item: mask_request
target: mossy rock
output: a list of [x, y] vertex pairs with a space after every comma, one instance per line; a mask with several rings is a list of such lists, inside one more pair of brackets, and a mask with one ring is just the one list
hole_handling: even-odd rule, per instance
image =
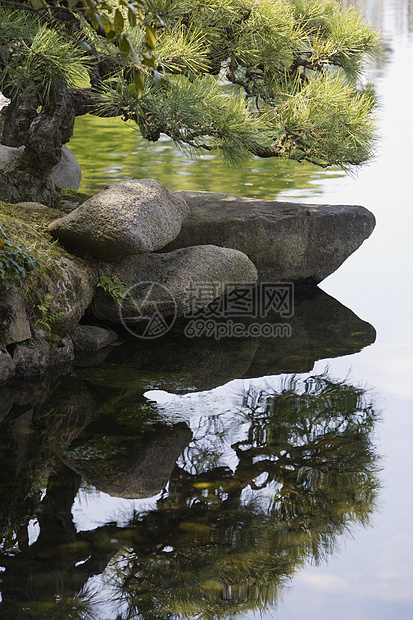
[[[3, 317], [0, 323], [0, 345], [6, 345], [19, 341], [18, 333], [24, 341], [36, 325], [41, 325], [45, 330], [58, 335], [70, 334], [76, 326], [92, 298], [98, 279], [97, 270], [93, 264], [69, 253], [52, 238], [47, 229], [50, 222], [62, 215], [59, 211], [36, 203], [18, 205], [0, 202], [0, 316]], [[23, 324], [23, 329], [17, 328]]]

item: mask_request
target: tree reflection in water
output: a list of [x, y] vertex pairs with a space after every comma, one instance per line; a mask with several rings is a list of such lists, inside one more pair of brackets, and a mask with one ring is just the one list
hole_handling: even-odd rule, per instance
[[[0, 612], [4, 618], [108, 618], [128, 619], [229, 618], [243, 612], [275, 606], [283, 586], [304, 563], [324, 561], [335, 550], [338, 540], [356, 523], [368, 525], [378, 490], [377, 457], [371, 440], [377, 416], [365, 390], [331, 379], [326, 374], [301, 380], [291, 376], [278, 391], [249, 389], [242, 395], [242, 406], [232, 413], [215, 444], [205, 440], [210, 429], [206, 423], [193, 439], [186, 423], [168, 424], [166, 419], [154, 421], [154, 407], [149, 407], [151, 423], [139, 427], [106, 414], [102, 432], [99, 407], [85, 428], [79, 427], [79, 416], [74, 414], [75, 428], [50, 441], [54, 423], [61, 432], [61, 414], [51, 413], [51, 400], [33, 409], [31, 433], [37, 437], [24, 463], [25, 475], [18, 457], [12, 458], [13, 445], [3, 449], [1, 494], [3, 550], [0, 556], [3, 597]], [[156, 480], [156, 464], [159, 460], [163, 479], [169, 466], [169, 482], [159, 497], [156, 510], [137, 513], [127, 525], [111, 522], [90, 531], [76, 531], [70, 511], [82, 479], [94, 473], [96, 486], [105, 484], [104, 475], [97, 476], [95, 459], [101, 459], [103, 472], [110, 470], [109, 493], [117, 467], [124, 473], [126, 452], [135, 454], [130, 476], [150, 477], [151, 484], [141, 480], [137, 487], [149, 490]], [[231, 447], [238, 459], [231, 468], [221, 458], [237, 424], [243, 430]], [[27, 527], [35, 516], [41, 531], [35, 543], [28, 545]], [[117, 446], [117, 460], [103, 449], [95, 456], [98, 439], [106, 441], [110, 435], [109, 446]], [[37, 495], [47, 474], [46, 495]], [[99, 587], [90, 577], [100, 575]], [[174, 454], [172, 462], [160, 453]], [[5, 501], [12, 491], [17, 500]], [[18, 420], [17, 413], [9, 419], [11, 424]], [[23, 437], [32, 439], [26, 428]]]

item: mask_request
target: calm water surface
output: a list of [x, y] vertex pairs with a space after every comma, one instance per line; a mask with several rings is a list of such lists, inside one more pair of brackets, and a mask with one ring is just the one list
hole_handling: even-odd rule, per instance
[[246, 171], [230, 171], [212, 156], [193, 163], [166, 141], [151, 147], [120, 123], [80, 119], [72, 145], [85, 173], [81, 189], [90, 193], [124, 178], [156, 177], [172, 189], [210, 190], [298, 201], [364, 205], [374, 213], [378, 224], [371, 238], [319, 289], [296, 296], [291, 339], [220, 340], [184, 339], [179, 325], [161, 344], [142, 345], [132, 340], [103, 353], [101, 358], [82, 360], [71, 374], [51, 374], [29, 383], [10, 385], [0, 391], [0, 513], [1, 618], [146, 618], [221, 618], [299, 620], [410, 620], [413, 616], [412, 451], [413, 411], [412, 233], [411, 146], [413, 142], [411, 71], [413, 64], [413, 1], [364, 1], [366, 15], [382, 28], [389, 49], [386, 59], [369, 71], [379, 91], [381, 138], [376, 160], [354, 175], [276, 162], [254, 161]]

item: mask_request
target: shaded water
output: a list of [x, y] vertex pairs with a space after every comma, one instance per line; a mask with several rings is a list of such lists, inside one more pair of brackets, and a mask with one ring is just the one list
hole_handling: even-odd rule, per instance
[[410, 526], [413, 507], [410, 474], [412, 466], [412, 344], [411, 145], [413, 138], [409, 76], [413, 61], [413, 40], [410, 32], [413, 3], [406, 0], [366, 2], [366, 13], [382, 27], [389, 46], [388, 58], [370, 71], [381, 96], [380, 121], [383, 138], [376, 161], [351, 178], [338, 171], [322, 172], [313, 167], [255, 160], [247, 171], [229, 171], [214, 157], [191, 163], [166, 141], [152, 147], [140, 142], [136, 135], [114, 125], [95, 134], [90, 119], [80, 119], [72, 146], [84, 170], [83, 191], [95, 191], [123, 177], [155, 177], [172, 189], [211, 190], [300, 201], [362, 204], [376, 214], [377, 226], [371, 238], [320, 288], [296, 296], [291, 338], [228, 339], [184, 338], [180, 324], [160, 343], [143, 343], [134, 339], [79, 361], [75, 368], [52, 372], [41, 379], [12, 384], [0, 390], [0, 505], [2, 618], [238, 618], [320, 619], [407, 620], [413, 617], [413, 537]]

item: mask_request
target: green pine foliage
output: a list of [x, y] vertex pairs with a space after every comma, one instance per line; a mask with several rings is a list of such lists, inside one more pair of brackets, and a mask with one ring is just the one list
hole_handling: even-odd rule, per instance
[[[335, 0], [264, 0], [257, 2], [246, 0], [216, 0], [212, 2], [155, 0], [153, 8], [165, 22], [173, 22], [172, 29], [159, 29], [156, 51], [162, 65], [174, 73], [181, 73], [180, 78], [158, 84], [150, 77], [140, 101], [128, 102], [126, 96], [118, 100], [117, 107], [138, 123], [143, 136], [150, 140], [157, 140], [162, 133], [172, 137], [180, 146], [220, 151], [230, 163], [242, 164], [251, 153], [265, 157], [280, 156], [297, 160], [307, 160], [323, 166], [334, 164], [340, 166], [359, 165], [373, 156], [376, 132], [373, 118], [374, 98], [362, 92], [360, 78], [365, 61], [379, 53], [380, 41], [378, 33], [363, 21], [361, 14], [353, 7], [344, 11]], [[205, 79], [205, 66], [210, 75]]]
[[315, 75], [302, 87], [297, 87], [291, 96], [286, 96], [283, 102], [276, 108], [269, 111], [267, 115], [268, 125], [279, 145], [280, 154], [296, 160], [307, 160], [322, 166], [332, 164], [343, 165], [347, 162], [358, 165], [372, 158], [375, 135], [375, 125], [371, 116], [372, 100], [369, 95], [361, 93], [348, 81], [342, 72], [331, 76], [327, 74]]
[[354, 7], [345, 9], [335, 0], [152, 0], [145, 5], [145, 14], [139, 9], [139, 18], [133, 17], [143, 2], [107, 0], [96, 5], [98, 18], [87, 21], [81, 11], [64, 8], [79, 20], [80, 33], [75, 35], [62, 27], [57, 19], [47, 21], [30, 12], [3, 9], [0, 13], [0, 87], [16, 98], [30, 83], [45, 99], [56, 82], [70, 89], [87, 82], [94, 70], [94, 64], [110, 57], [113, 69], [100, 80], [90, 79], [98, 102], [96, 114], [116, 115], [135, 122], [144, 138], [155, 142], [163, 134], [171, 137], [179, 146], [198, 152], [217, 150], [232, 164], [242, 164], [252, 155], [263, 157], [285, 157], [300, 161], [307, 160], [322, 166], [335, 165], [344, 167], [362, 164], [373, 156], [376, 136], [373, 114], [375, 99], [370, 88], [362, 88], [362, 75], [366, 62], [380, 54], [380, 36]]
[[68, 88], [74, 88], [88, 79], [88, 61], [78, 39], [70, 40], [57, 29], [48, 27], [40, 21], [37, 15], [21, 11], [0, 9], [0, 90], [6, 90], [9, 97], [17, 99], [22, 92], [29, 88], [35, 89], [41, 96], [42, 100], [46, 103], [49, 97], [50, 91], [53, 86], [63, 85]]

